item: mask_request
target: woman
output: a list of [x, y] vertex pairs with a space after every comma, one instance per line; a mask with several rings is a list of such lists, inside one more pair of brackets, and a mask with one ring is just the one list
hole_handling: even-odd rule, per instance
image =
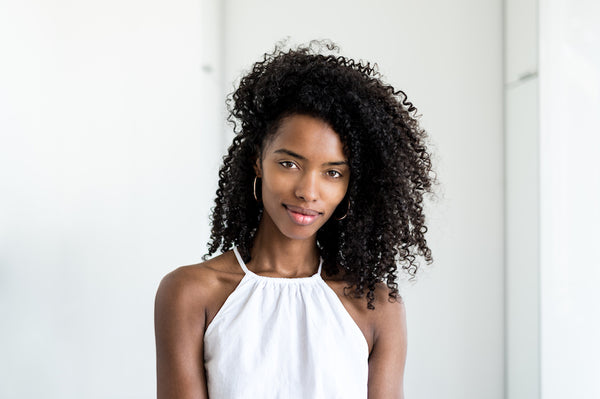
[[[241, 81], [238, 89], [233, 93], [231, 115], [237, 133], [222, 166], [212, 222], [211, 242], [203, 263], [176, 269], [164, 278], [157, 292], [155, 315], [159, 398], [402, 398], [406, 343], [405, 309], [398, 292], [396, 280], [399, 267], [414, 276], [418, 268], [417, 255], [431, 262], [431, 253], [426, 241], [422, 199], [433, 183], [430, 158], [424, 143], [426, 136], [414, 117], [416, 110], [403, 93], [383, 83], [374, 67], [339, 56], [319, 54], [319, 44], [264, 55]], [[221, 255], [205, 260], [219, 250]], [[332, 44], [320, 44], [334, 51]]]

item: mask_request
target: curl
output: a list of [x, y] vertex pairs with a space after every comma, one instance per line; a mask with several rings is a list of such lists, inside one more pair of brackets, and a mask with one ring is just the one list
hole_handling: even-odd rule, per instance
[[313, 41], [309, 45], [285, 50], [284, 43], [278, 44], [273, 52], [265, 54], [240, 81], [239, 86], [228, 98], [229, 120], [236, 134], [219, 172], [219, 183], [211, 218], [212, 228], [206, 258], [219, 250], [224, 252], [236, 245], [245, 261], [250, 261], [250, 252], [263, 209], [253, 198], [252, 187], [254, 176], [253, 164], [274, 134], [283, 117], [293, 114], [303, 114], [319, 118], [328, 123], [339, 135], [351, 169], [351, 177], [346, 197], [352, 205], [343, 220], [330, 219], [317, 233], [317, 243], [324, 261], [324, 270], [329, 275], [344, 274], [349, 294], [366, 298], [368, 308], [373, 309], [377, 284], [386, 284], [390, 298], [398, 299], [397, 275], [402, 270], [414, 279], [420, 267], [419, 258], [432, 263], [432, 254], [425, 238], [427, 230], [423, 208], [424, 194], [431, 193], [434, 181], [431, 158], [426, 145], [427, 133], [419, 126], [417, 110], [404, 92], [382, 82], [377, 65], [349, 59], [336, 53], [340, 50], [330, 41]]

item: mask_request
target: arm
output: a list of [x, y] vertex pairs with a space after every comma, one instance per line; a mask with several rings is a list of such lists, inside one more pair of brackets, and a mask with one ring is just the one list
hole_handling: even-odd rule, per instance
[[407, 347], [407, 335], [405, 309], [401, 298], [396, 302], [390, 302], [386, 299], [375, 304], [375, 316], [374, 343], [369, 359], [368, 399], [404, 399], [403, 379]]
[[202, 298], [200, 292], [190, 275], [182, 269], [178, 269], [166, 276], [161, 282], [156, 295], [155, 306], [155, 322], [157, 377], [157, 399], [208, 399], [203, 359], [203, 338], [205, 322], [205, 313]]

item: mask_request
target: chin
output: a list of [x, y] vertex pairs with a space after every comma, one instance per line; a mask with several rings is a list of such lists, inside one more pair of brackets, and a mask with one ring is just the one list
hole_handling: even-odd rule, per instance
[[318, 225], [301, 226], [292, 224], [293, 225], [278, 226], [281, 233], [286, 237], [290, 239], [297, 240], [303, 240], [310, 239], [316, 237], [317, 231], [323, 226], [319, 223]]
[[316, 231], [312, 231], [310, 232], [301, 233], [299, 232], [292, 232], [290, 231], [286, 232], [282, 232], [284, 236], [285, 236], [289, 239], [294, 240], [305, 240], [310, 239], [316, 236]]

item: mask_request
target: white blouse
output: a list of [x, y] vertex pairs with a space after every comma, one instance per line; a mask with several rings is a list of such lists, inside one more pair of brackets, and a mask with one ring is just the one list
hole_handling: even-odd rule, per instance
[[310, 277], [298, 278], [282, 278], [259, 276], [247, 268], [235, 247], [234, 253], [245, 275], [209, 325], [204, 336], [204, 360], [210, 399], [258, 398], [306, 399], [367, 398], [368, 364], [368, 345], [364, 336], [336, 294], [321, 278], [322, 258], [317, 273]]

